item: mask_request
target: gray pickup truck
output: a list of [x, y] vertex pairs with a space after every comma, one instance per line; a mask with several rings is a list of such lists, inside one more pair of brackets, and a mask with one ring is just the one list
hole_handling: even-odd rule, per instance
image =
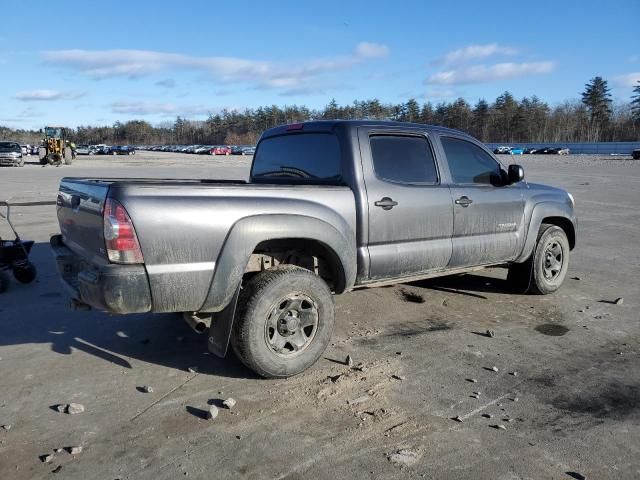
[[222, 357], [230, 344], [243, 363], [264, 377], [286, 377], [304, 371], [320, 357], [330, 340], [334, 323], [333, 296], [361, 287], [370, 287], [467, 272], [489, 266], [508, 265], [508, 279], [519, 292], [552, 293], [560, 287], [567, 273], [570, 252], [577, 242], [573, 196], [560, 189], [525, 182], [522, 166], [503, 167], [483, 144], [463, 133], [445, 128], [403, 123], [367, 121], [317, 121], [277, 127], [264, 132], [256, 148], [249, 181], [63, 178], [56, 201], [61, 234], [51, 240], [60, 275], [76, 304], [116, 313], [150, 312], [180, 312], [195, 331], [208, 332], [209, 350]]

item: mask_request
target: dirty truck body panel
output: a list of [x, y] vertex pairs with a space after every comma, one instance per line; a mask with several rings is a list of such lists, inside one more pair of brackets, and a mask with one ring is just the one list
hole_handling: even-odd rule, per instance
[[[313, 242], [321, 251], [318, 257], [334, 266], [333, 287], [336, 293], [381, 282], [400, 281], [436, 273], [526, 260], [532, 252], [539, 226], [546, 217], [562, 218], [576, 235], [572, 199], [562, 190], [525, 183], [505, 181], [507, 171], [481, 143], [462, 133], [444, 128], [389, 122], [351, 121], [325, 121], [278, 127], [265, 132], [258, 143], [250, 181], [115, 179], [63, 179], [58, 197], [58, 216], [62, 235], [52, 241], [62, 278], [78, 301], [119, 313], [138, 311], [173, 312], [220, 312], [232, 301], [254, 252], [270, 241]], [[119, 265], [109, 261], [102, 232], [104, 207], [111, 198], [125, 209], [136, 232], [143, 260], [137, 265]], [[114, 289], [113, 271], [133, 269], [138, 285], [106, 298], [101, 278], [109, 278]], [[128, 299], [133, 288], [142, 293], [143, 301]]]

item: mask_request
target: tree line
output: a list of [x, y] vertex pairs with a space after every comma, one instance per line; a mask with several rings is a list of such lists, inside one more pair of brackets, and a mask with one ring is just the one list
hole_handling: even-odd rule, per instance
[[[613, 104], [607, 81], [600, 77], [595, 77], [586, 84], [580, 100], [569, 101], [552, 106], [535, 96], [517, 99], [507, 90], [490, 103], [483, 99], [472, 105], [463, 98], [450, 102], [426, 102], [421, 104], [413, 98], [399, 104], [383, 103], [376, 99], [353, 102], [349, 105], [340, 105], [333, 99], [323, 109], [310, 109], [304, 106], [266, 106], [242, 111], [224, 110], [203, 121], [196, 121], [178, 116], [175, 121], [154, 125], [142, 120], [118, 122], [111, 126], [80, 126], [69, 130], [69, 137], [78, 144], [86, 143], [129, 144], [135, 145], [166, 144], [254, 144], [263, 130], [282, 124], [325, 119], [352, 119], [391, 120], [444, 126], [464, 131], [485, 142], [506, 143], [531, 142], [567, 142], [636, 141], [640, 140], [640, 82], [634, 87], [630, 103]], [[37, 144], [42, 136], [37, 130], [15, 130], [0, 126], [0, 138]]]

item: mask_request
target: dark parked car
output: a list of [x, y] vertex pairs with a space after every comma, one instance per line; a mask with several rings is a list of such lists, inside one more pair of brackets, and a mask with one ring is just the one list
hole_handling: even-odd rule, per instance
[[110, 148], [110, 154], [115, 155], [134, 155], [135, 153], [135, 148], [130, 146], [114, 146]]
[[14, 142], [0, 141], [0, 166], [17, 166], [21, 167], [24, 166], [24, 160], [21, 145]]
[[334, 296], [358, 288], [387, 285], [472, 271], [489, 266], [508, 266], [508, 282], [519, 292], [551, 294], [560, 288], [568, 272], [570, 252], [577, 241], [573, 196], [561, 189], [524, 181], [524, 169], [517, 165], [503, 166], [481, 142], [457, 130], [408, 123], [365, 121], [317, 121], [276, 127], [264, 132], [256, 148], [248, 180], [62, 178], [56, 208], [61, 234], [51, 238], [59, 274], [78, 305], [116, 313], [183, 312], [183, 318], [196, 332], [208, 332], [208, 347], [215, 355], [224, 356], [230, 343], [241, 362], [264, 377], [287, 377], [302, 372], [320, 358], [331, 339], [335, 318]]
[[640, 149], [634, 149], [632, 153], [632, 158], [635, 159], [640, 159]]

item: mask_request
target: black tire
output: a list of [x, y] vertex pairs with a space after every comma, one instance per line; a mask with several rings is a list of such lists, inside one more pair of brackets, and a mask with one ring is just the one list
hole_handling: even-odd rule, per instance
[[8, 274], [4, 270], [0, 270], [0, 293], [2, 293], [6, 291], [9, 287], [10, 282], [10, 278]]
[[508, 281], [518, 290], [534, 294], [549, 294], [558, 290], [562, 284], [568, 271], [570, 250], [568, 239], [563, 229], [555, 225], [549, 224], [542, 224], [539, 231], [536, 246], [530, 258], [522, 264], [512, 264], [509, 269]]
[[21, 283], [26, 284], [30, 283], [35, 279], [37, 275], [37, 271], [35, 266], [31, 263], [27, 263], [26, 265], [19, 267], [15, 267], [13, 270], [13, 275], [16, 280]]
[[[335, 313], [333, 297], [327, 285], [321, 278], [302, 268], [290, 265], [282, 265], [257, 274], [243, 287], [239, 299], [231, 341], [234, 352], [244, 365], [265, 378], [283, 378], [298, 374], [313, 365], [322, 354], [330, 341], [333, 330]], [[302, 326], [313, 321], [313, 325]]]

